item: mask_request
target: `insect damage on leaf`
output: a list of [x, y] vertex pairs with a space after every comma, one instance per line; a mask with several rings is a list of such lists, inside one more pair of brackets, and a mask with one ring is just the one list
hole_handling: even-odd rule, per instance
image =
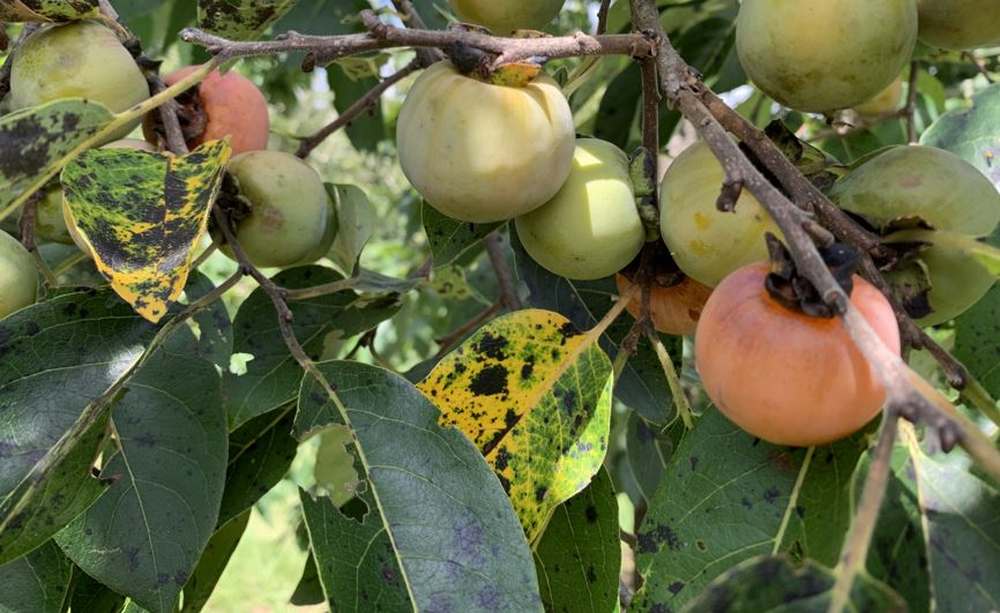
[[249, 40], [260, 34], [271, 24], [288, 12], [295, 4], [294, 0], [198, 0], [198, 21], [201, 28], [224, 37], [236, 40]]
[[113, 289], [147, 320], [156, 323], [164, 316], [170, 303], [179, 299], [189, 275], [195, 247], [207, 228], [208, 216], [219, 190], [225, 166], [232, 152], [227, 141], [213, 141], [180, 158], [134, 150], [100, 149], [87, 152], [64, 169], [62, 176], [68, 216], [91, 253], [99, 270], [110, 282]]
[[23, 21], [57, 22], [77, 20], [97, 15], [99, 11], [99, 0], [0, 0], [0, 21], [18, 22]]
[[455, 426], [476, 444], [494, 470], [511, 499], [530, 542], [543, 531], [554, 508], [586, 487], [601, 465], [607, 452], [612, 390], [612, 364], [598, 347], [596, 335], [579, 333], [564, 316], [544, 310], [525, 310], [497, 319], [476, 333], [442, 361], [418, 387], [441, 411], [440, 423]]

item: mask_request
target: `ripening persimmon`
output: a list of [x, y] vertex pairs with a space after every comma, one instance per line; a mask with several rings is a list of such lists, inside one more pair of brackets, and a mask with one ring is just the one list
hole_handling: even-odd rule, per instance
[[919, 18], [919, 39], [930, 46], [953, 50], [962, 50], [996, 46], [1000, 41], [1000, 9], [995, 0], [918, 0]]
[[599, 139], [583, 138], [578, 140], [570, 176], [554, 198], [539, 208], [515, 219], [518, 236], [528, 254], [540, 265], [556, 275], [575, 280], [593, 280], [608, 277], [623, 269], [638, 255], [645, 241], [644, 227], [638, 212], [626, 154], [613, 144]]
[[827, 112], [854, 106], [875, 96], [892, 82], [910, 60], [917, 38], [917, 0], [742, 0], [737, 21], [736, 46], [741, 64], [752, 81], [765, 93], [787, 107], [806, 112]]
[[576, 142], [573, 118], [569, 105], [558, 84], [543, 72], [523, 87], [492, 84], [460, 73], [450, 62], [442, 61], [425, 70], [413, 85], [401, 109], [397, 124], [397, 144], [399, 160], [404, 174], [429, 205], [445, 215], [465, 222], [482, 223], [509, 220], [538, 208], [554, 197], [569, 176]]
[[[283, 267], [314, 262], [326, 255], [335, 237], [337, 229], [336, 213], [320, 176], [313, 168], [298, 158], [288, 153], [267, 150], [248, 152], [232, 158], [227, 171], [239, 182], [240, 192], [251, 204], [250, 215], [239, 222], [236, 231], [236, 237], [252, 263], [258, 267]], [[221, 250], [232, 258], [232, 253], [226, 245]]]
[[465, 22], [481, 25], [500, 35], [505, 35], [519, 29], [541, 29], [558, 14], [565, 0], [449, 0], [458, 17]]
[[[64, 98], [84, 98], [99, 102], [113, 112], [121, 112], [148, 98], [150, 93], [146, 79], [134, 59], [112, 30], [96, 22], [83, 21], [65, 25], [47, 26], [31, 35], [17, 50], [13, 57], [10, 79], [10, 102], [13, 109], [29, 107]], [[138, 120], [116, 132], [113, 138], [122, 138], [138, 124]]]
[[854, 106], [854, 110], [861, 116], [871, 118], [878, 118], [895, 112], [899, 110], [903, 101], [903, 83], [901, 78], [898, 78], [884, 90], [872, 98], [865, 102]]
[[[655, 329], [661, 333], [678, 336], [688, 336], [694, 334], [699, 320], [706, 303], [713, 290], [685, 276], [681, 281], [674, 285], [665, 287], [654, 283], [650, 291], [650, 315]], [[635, 284], [623, 274], [619, 274], [615, 278], [620, 296], [626, 294]], [[629, 313], [636, 319], [640, 318], [642, 309], [641, 298], [637, 296], [626, 307]]]
[[[187, 146], [192, 149], [208, 141], [229, 137], [233, 155], [267, 148], [270, 127], [268, 106], [265, 97], [252, 81], [234, 71], [223, 74], [216, 70], [212, 72], [197, 86], [197, 98], [204, 116], [204, 127], [198, 134], [188, 135]], [[181, 80], [200, 68], [200, 66], [188, 66], [175, 71], [164, 77], [165, 84], [171, 85]], [[155, 143], [155, 134], [152, 129], [154, 117], [150, 114], [143, 125], [145, 137]]]
[[[885, 393], [875, 374], [839, 319], [813, 317], [787, 307], [772, 298], [764, 285], [770, 266], [762, 262], [743, 267], [726, 278], [712, 293], [700, 318], [695, 337], [695, 361], [707, 395], [728, 418], [750, 434], [775, 444], [798, 446], [822, 445], [850, 436], [874, 418], [884, 404]], [[851, 301], [891, 351], [900, 353], [899, 327], [890, 303], [875, 287], [855, 275]]]
[[0, 319], [4, 318], [14, 312], [30, 305], [35, 302], [38, 288], [37, 270], [31, 255], [15, 238], [3, 231], [0, 231]]

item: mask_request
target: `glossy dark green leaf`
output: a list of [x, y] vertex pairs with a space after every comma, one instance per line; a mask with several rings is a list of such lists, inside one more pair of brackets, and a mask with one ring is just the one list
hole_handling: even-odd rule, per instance
[[276, 485], [287, 473], [295, 456], [298, 442], [291, 434], [295, 414], [293, 407], [289, 406], [254, 418], [230, 434], [228, 467], [226, 477], [226, 485], [220, 509], [218, 523], [220, 527], [248, 509]]
[[626, 455], [629, 467], [643, 497], [647, 502], [652, 499], [665, 473], [669, 459], [673, 451], [673, 441], [668, 435], [660, 433], [660, 428], [644, 420], [636, 411], [629, 413], [626, 425]]
[[227, 441], [219, 375], [213, 365], [184, 353], [162, 350], [152, 355], [129, 382], [126, 392], [113, 410], [112, 418], [120, 451], [107, 461], [101, 476], [117, 480], [108, 493], [57, 536], [58, 543], [71, 559], [88, 574], [154, 613], [171, 611], [216, 527], [225, 474]]
[[995, 285], [983, 299], [956, 320], [955, 355], [983, 385], [994, 398], [1000, 396], [1000, 285]]
[[[405, 379], [388, 371], [358, 363], [337, 361], [320, 364], [320, 369], [336, 390], [352, 429], [374, 503], [369, 516], [380, 521], [390, 537], [400, 568], [400, 580], [414, 600], [413, 607], [419, 610], [494, 611], [541, 611], [541, 604], [531, 554], [521, 528], [504, 491], [477, 449], [457, 431], [438, 426], [438, 411]], [[303, 383], [295, 431], [303, 434], [316, 432], [331, 425], [345, 422], [345, 417], [319, 384], [310, 378]]]
[[234, 40], [248, 40], [257, 38], [271, 24], [278, 20], [295, 5], [296, 0], [198, 0], [198, 23], [201, 28], [212, 33]]
[[275, 26], [275, 31], [282, 31], [293, 30], [301, 33], [327, 35], [345, 34], [359, 31], [362, 26], [357, 16], [361, 10], [371, 8], [367, 0], [309, 0], [297, 2], [293, 8], [279, 20]]
[[773, 446], [751, 437], [726, 419], [720, 412], [711, 407], [696, 423], [694, 430], [685, 436], [668, 462], [666, 474], [649, 505], [649, 510], [637, 534], [637, 564], [645, 582], [635, 601], [642, 611], [658, 605], [676, 610], [698, 595], [711, 580], [748, 558], [773, 552], [786, 552], [830, 565], [835, 565], [850, 520], [852, 475], [867, 441], [863, 435], [812, 451]]
[[587, 489], [557, 508], [535, 550], [535, 559], [543, 603], [548, 612], [603, 613], [614, 610], [619, 598], [619, 579], [621, 568], [621, 547], [619, 539], [618, 505], [610, 476], [606, 470], [601, 470]]
[[465, 253], [480, 244], [482, 240], [492, 232], [505, 223], [476, 224], [455, 220], [442, 214], [425, 202], [422, 206], [422, 222], [426, 233], [433, 257], [433, 263], [435, 268], [446, 266], [452, 264]]
[[251, 511], [247, 510], [221, 527], [210, 539], [195, 570], [184, 587], [182, 613], [198, 613], [208, 601], [231, 558], [247, 526]]
[[126, 598], [95, 580], [74, 565], [72, 584], [72, 592], [70, 602], [70, 610], [74, 612], [82, 611], [88, 613], [117, 613], [123, 609]]
[[[529, 289], [528, 303], [532, 306], [557, 312], [569, 318], [578, 329], [585, 330], [594, 327], [613, 306], [618, 294], [614, 279], [587, 282], [573, 281], [553, 275], [529, 257], [512, 231], [512, 239], [518, 277]], [[650, 343], [644, 337], [639, 343], [636, 353], [629, 359], [616, 384], [615, 393], [617, 398], [652, 422], [662, 424], [670, 422], [676, 415], [669, 387], [661, 366]], [[602, 338], [601, 346], [613, 360], [635, 321], [625, 313], [616, 320]], [[681, 354], [681, 338], [662, 337], [676, 365], [679, 369]]]
[[[717, 579], [696, 599], [692, 601], [682, 610], [686, 613], [695, 613], [724, 611], [728, 613], [825, 613], [830, 605], [835, 576], [830, 570], [812, 562], [796, 566], [789, 558], [765, 556], [750, 560]], [[866, 577], [861, 577], [850, 594], [848, 610], [887, 613], [905, 613], [908, 609], [901, 597], [885, 585]]]
[[[359, 77], [349, 74], [338, 62], [327, 67], [328, 82], [334, 94], [333, 104], [338, 113], [344, 112], [379, 83], [378, 77]], [[379, 143], [387, 137], [387, 132], [380, 98], [373, 105], [345, 127], [346, 134], [356, 149], [360, 151], [372, 152], [376, 151]]]
[[68, 595], [73, 567], [72, 563], [63, 554], [55, 544], [50, 541], [26, 556], [0, 566], [0, 611], [7, 613], [60, 613]]
[[0, 218], [6, 216], [6, 207], [35, 182], [40, 187], [46, 180], [44, 175], [53, 176], [71, 152], [97, 133], [113, 120], [113, 116], [109, 110], [98, 103], [80, 99], [64, 99], [11, 113], [0, 118], [0, 141], [3, 145], [0, 149]]
[[[235, 320], [234, 352], [253, 355], [244, 375], [226, 374], [226, 389], [230, 429], [235, 429], [250, 419], [274, 410], [293, 401], [297, 397], [302, 371], [289, 352], [281, 336], [273, 303], [262, 290], [256, 290], [241, 306]], [[348, 338], [372, 328], [396, 314], [400, 306], [397, 294], [366, 299], [350, 290], [304, 301], [294, 301], [290, 304], [294, 317], [293, 325], [297, 337], [308, 354], [318, 359], [324, 340], [331, 332], [339, 338]], [[278, 274], [274, 279], [278, 285], [290, 289], [305, 288], [342, 280], [342, 276], [330, 269], [310, 266], [291, 269]]]
[[[192, 321], [197, 330], [198, 342], [196, 348], [195, 355], [214, 364], [225, 371], [229, 368], [233, 342], [233, 331], [230, 317], [223, 300], [218, 300], [192, 317]], [[193, 271], [184, 290], [185, 303], [189, 304], [212, 291], [216, 287], [208, 277], [197, 271]], [[183, 343], [187, 342], [182, 335], [176, 335], [167, 341], [166, 346], [170, 347], [172, 342]]]
[[339, 228], [328, 255], [344, 272], [353, 272], [357, 267], [362, 251], [374, 234], [379, 221], [375, 210], [364, 191], [355, 185], [335, 184], [326, 183], [326, 188], [336, 209]]
[[320, 604], [327, 601], [319, 577], [314, 555], [310, 551], [298, 584], [289, 601], [292, 605], [301, 606]]
[[943, 115], [922, 134], [921, 143], [951, 151], [975, 166], [991, 179], [1000, 190], [1000, 108], [1000, 84], [994, 84], [975, 96], [971, 107], [951, 111]]

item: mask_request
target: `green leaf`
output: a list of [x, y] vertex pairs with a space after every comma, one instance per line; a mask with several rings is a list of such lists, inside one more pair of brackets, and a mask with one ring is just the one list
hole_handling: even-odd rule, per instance
[[107, 108], [95, 102], [81, 99], [64, 99], [10, 113], [0, 118], [0, 142], [4, 143], [0, 151], [0, 220], [13, 210], [5, 208], [30, 187], [40, 188], [47, 180], [44, 175], [53, 176], [71, 152], [112, 122], [114, 116]]
[[295, 590], [289, 600], [290, 603], [297, 606], [304, 606], [324, 603], [326, 600], [319, 577], [314, 556], [311, 551], [308, 556], [299, 581]]
[[296, 430], [302, 436], [341, 423], [351, 427], [375, 505], [369, 512], [380, 519], [391, 540], [401, 571], [400, 579], [413, 597], [416, 610], [497, 611], [541, 611], [537, 582], [528, 544], [502, 488], [476, 448], [459, 432], [438, 425], [439, 413], [410, 382], [387, 371], [358, 363], [334, 361], [318, 365], [337, 393], [341, 409], [311, 377], [302, 384]]
[[896, 477], [915, 495], [919, 505], [923, 539], [930, 573], [931, 609], [937, 611], [988, 611], [1000, 608], [1000, 575], [992, 571], [1000, 558], [1000, 494], [995, 487], [968, 471], [968, 460], [962, 461], [941, 455], [929, 456], [921, 447], [912, 428], [906, 426], [902, 438], [909, 452], [909, 461], [895, 472]]
[[[198, 340], [195, 355], [214, 364], [224, 370], [228, 369], [231, 361], [233, 338], [232, 324], [224, 300], [218, 300], [193, 316], [192, 321], [198, 330]], [[210, 279], [199, 271], [193, 271], [184, 290], [185, 305], [202, 298], [216, 287]], [[165, 343], [168, 347], [174, 342], [186, 343], [186, 339], [180, 335], [175, 335]]]
[[14, 613], [60, 613], [68, 593], [73, 568], [72, 564], [63, 554], [55, 544], [50, 541], [27, 556], [0, 566], [0, 611]]
[[201, 558], [183, 590], [183, 606], [180, 613], [198, 613], [208, 601], [231, 558], [247, 526], [252, 511], [247, 510], [217, 530], [209, 541]]
[[613, 485], [607, 471], [602, 468], [587, 489], [557, 508], [535, 551], [535, 558], [542, 598], [546, 611], [563, 611], [603, 613], [613, 610], [619, 600], [619, 579], [621, 568], [621, 547], [619, 539], [618, 505]]
[[378, 221], [377, 213], [363, 190], [355, 185], [327, 184], [326, 189], [336, 209], [339, 226], [337, 233], [328, 255], [343, 271], [350, 273], [357, 269], [362, 251], [375, 232]]
[[72, 591], [70, 605], [70, 610], [74, 612], [81, 611], [88, 613], [117, 613], [123, 609], [126, 598], [95, 580], [74, 565], [72, 584]]
[[367, 0], [310, 0], [303, 2], [297, 2], [293, 9], [286, 14], [275, 26], [276, 31], [292, 30], [307, 34], [331, 35], [344, 34], [362, 31], [363, 27], [358, 17], [361, 10], [372, 8]]
[[99, 15], [99, 0], [0, 0], [0, 21], [15, 22], [27, 21], [58, 22], [78, 20]]
[[[273, 304], [263, 290], [257, 289], [241, 305], [234, 322], [234, 352], [249, 354], [254, 357], [247, 365], [247, 373], [240, 375], [226, 374], [227, 409], [231, 431], [250, 420], [294, 401], [297, 396], [303, 372], [290, 354], [282, 338]], [[293, 326], [297, 337], [308, 354], [317, 359], [322, 351], [324, 339], [331, 334], [343, 339], [359, 334], [394, 316], [400, 307], [399, 295], [393, 293], [375, 297], [360, 296], [352, 291], [347, 290], [313, 299], [290, 302], [294, 317]], [[306, 288], [342, 280], [342, 276], [330, 269], [314, 266], [288, 269], [275, 276], [274, 280], [279, 286], [290, 289]]]
[[213, 141], [184, 156], [177, 157], [129, 149], [96, 149], [85, 152], [66, 166], [61, 175], [67, 212], [93, 256], [99, 270], [111, 283], [112, 288], [142, 316], [156, 324], [167, 312], [169, 304], [178, 300], [186, 284], [198, 242], [206, 231], [210, 212], [220, 188], [231, 150], [227, 141]]
[[959, 359], [990, 393], [994, 397], [1000, 396], [1000, 285], [995, 285], [983, 299], [956, 320], [955, 357]]
[[[613, 306], [619, 294], [613, 279], [585, 282], [569, 280], [552, 274], [534, 262], [517, 239], [515, 232], [511, 233], [518, 277], [530, 290], [528, 301], [532, 306], [564, 314], [578, 329], [591, 329]], [[641, 338], [635, 353], [627, 362], [616, 384], [615, 391], [616, 397], [651, 422], [658, 424], [670, 423], [676, 416], [668, 383], [651, 344], [645, 338]], [[601, 340], [601, 347], [614, 359], [634, 323], [628, 315], [622, 315], [609, 328]], [[680, 369], [682, 342], [681, 338], [661, 336], [673, 359], [676, 367]]]
[[[34, 305], [0, 321], [0, 497], [3, 501], [0, 528], [13, 520], [12, 513], [25, 513], [24, 520], [33, 515], [47, 523], [47, 518], [65, 520], [61, 513], [80, 512], [92, 485], [85, 481], [74, 483], [66, 475], [53, 479], [50, 475], [67, 469], [79, 476], [95, 457], [94, 448], [75, 450], [68, 439], [61, 458], [49, 458], [57, 462], [48, 476], [42, 473], [47, 454], [76, 424], [84, 409], [119, 381], [139, 359], [157, 329], [136, 315], [110, 291], [68, 291], [46, 302]], [[56, 514], [34, 505], [59, 494], [66, 495], [67, 507]], [[2, 533], [0, 546], [8, 546], [13, 540], [26, 539], [19, 547], [35, 546], [27, 542], [27, 534], [37, 536], [38, 525], [31, 521], [32, 527], [25, 535]], [[81, 440], [97, 446], [93, 429], [83, 433]], [[56, 524], [47, 528], [54, 533], [62, 524]], [[39, 487], [34, 487], [38, 478], [44, 479]]]
[[608, 450], [613, 379], [612, 364], [597, 344], [600, 332], [579, 333], [567, 319], [558, 313], [534, 309], [515, 312], [489, 322], [440, 362], [417, 388], [441, 410], [441, 424], [453, 426], [466, 435], [480, 450], [505, 487], [530, 543], [535, 541], [558, 506], [585, 488], [600, 468]]
[[659, 605], [675, 610], [699, 594], [710, 581], [742, 561], [755, 556], [775, 552], [785, 552], [832, 566], [836, 563], [850, 519], [852, 475], [864, 449], [865, 436], [861, 435], [813, 451], [772, 446], [748, 435], [712, 407], [696, 423], [696, 427], [681, 440], [671, 458], [663, 481], [649, 505], [649, 510], [637, 535], [637, 565], [646, 582], [635, 600], [641, 611]]
[[[335, 62], [327, 67], [328, 82], [334, 94], [333, 106], [338, 113], [343, 113], [381, 81], [377, 76], [358, 78], [351, 74], [339, 63]], [[375, 152], [379, 143], [387, 137], [387, 133], [380, 96], [367, 110], [347, 124], [345, 131], [350, 141], [358, 151]]]
[[296, 454], [298, 443], [291, 433], [294, 420], [293, 404], [285, 408], [256, 417], [231, 433], [229, 443], [229, 455], [225, 489], [219, 513], [218, 526], [223, 526], [251, 507], [277, 484], [287, 473]]
[[479, 245], [485, 237], [505, 223], [475, 224], [449, 218], [424, 202], [422, 206], [422, 222], [426, 233], [433, 257], [433, 263], [435, 268], [451, 265], [468, 251]]
[[660, 433], [658, 428], [650, 424], [636, 412], [631, 411], [626, 422], [626, 451], [629, 467], [643, 497], [648, 502], [653, 498], [666, 470], [668, 460], [673, 452], [673, 441], [669, 436]]
[[57, 540], [64, 551], [85, 572], [154, 613], [172, 611], [183, 586], [193, 572], [204, 549], [215, 530], [224, 483], [226, 459], [226, 432], [219, 376], [214, 366], [190, 355], [161, 350], [152, 355], [129, 382], [127, 391], [113, 410], [112, 418], [120, 450], [105, 463], [101, 477], [116, 479], [109, 492], [58, 535]]
[[[788, 557], [763, 556], [748, 561], [716, 580], [696, 599], [692, 601], [682, 610], [687, 613], [724, 611], [728, 613], [766, 613], [772, 611], [786, 613], [825, 613], [830, 605], [835, 576], [830, 570], [810, 561], [796, 566]], [[866, 577], [861, 577], [850, 594], [848, 609], [854, 611], [877, 611], [883, 613], [904, 613], [908, 610], [905, 601], [885, 585]]]
[[300, 489], [300, 497], [317, 571], [317, 575], [332, 611], [363, 613], [373, 610], [399, 611], [413, 609], [390, 538], [374, 508], [375, 504], [370, 494], [353, 500], [340, 510], [327, 496], [315, 498]]
[[295, 5], [296, 0], [198, 0], [198, 26], [209, 32], [234, 40], [248, 40], [255, 39], [266, 30], [268, 26], [278, 20]]
[[921, 138], [921, 144], [942, 148], [955, 153], [978, 168], [1000, 189], [1000, 84], [993, 84], [974, 97], [970, 108], [954, 110], [943, 115], [924, 132]]

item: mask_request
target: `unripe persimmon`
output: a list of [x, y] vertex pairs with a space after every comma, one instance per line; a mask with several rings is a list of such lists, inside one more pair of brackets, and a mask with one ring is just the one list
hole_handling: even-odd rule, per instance
[[898, 111], [901, 106], [903, 98], [903, 83], [901, 78], [898, 78], [884, 90], [872, 98], [865, 102], [854, 106], [854, 110], [863, 117], [877, 118]]
[[10, 314], [35, 302], [38, 287], [37, 271], [31, 255], [15, 238], [5, 232], [0, 231], [0, 320]]
[[449, 0], [458, 17], [465, 22], [481, 25], [500, 35], [505, 35], [519, 29], [541, 29], [558, 14], [565, 0]]
[[[797, 446], [823, 445], [849, 436], [873, 419], [884, 405], [885, 391], [864, 356], [856, 346], [839, 318], [815, 318], [790, 309], [773, 299], [764, 286], [769, 267], [766, 263], [754, 263], [731, 274], [714, 291], [702, 313], [695, 336], [695, 363], [709, 398], [731, 420], [750, 434], [775, 444]], [[855, 275], [851, 301], [889, 349], [898, 354], [901, 348], [898, 327], [890, 302], [873, 286]]]
[[575, 128], [568, 102], [556, 82], [543, 73], [523, 87], [497, 85], [460, 74], [450, 62], [442, 61], [425, 70], [413, 85], [401, 109], [397, 125], [397, 147], [402, 170], [413, 186], [430, 205], [445, 215], [465, 222], [482, 223], [508, 220], [536, 209], [555, 196], [569, 175], [575, 147]]
[[[713, 290], [691, 279], [686, 277], [674, 286], [664, 287], [653, 283], [650, 293], [650, 315], [655, 329], [661, 333], [679, 336], [694, 335], [700, 316]], [[633, 287], [634, 283], [622, 274], [617, 274], [616, 281], [619, 293], [623, 295]], [[641, 297], [637, 296], [626, 307], [629, 313], [637, 320], [641, 317]]]
[[[267, 148], [270, 127], [268, 106], [265, 97], [252, 81], [232, 70], [224, 74], [216, 70], [212, 72], [198, 85], [197, 96], [205, 119], [204, 131], [189, 138], [186, 145], [192, 149], [208, 141], [229, 137], [234, 155]], [[164, 76], [164, 83], [171, 85], [181, 80], [197, 70], [201, 66], [187, 66]], [[144, 134], [149, 141], [155, 142], [152, 117], [147, 116], [144, 126]]]
[[575, 280], [594, 280], [610, 276], [624, 268], [638, 255], [645, 241], [645, 231], [637, 209], [627, 156], [614, 144], [597, 139], [582, 138], [577, 141], [572, 170], [567, 181], [552, 200], [515, 220], [518, 236], [529, 255], [539, 264], [556, 275]]
[[930, 46], [954, 50], [962, 50], [996, 46], [1000, 41], [1000, 9], [995, 0], [918, 0], [919, 18], [919, 39]]
[[[315, 170], [297, 157], [287, 153], [275, 151], [253, 151], [231, 158], [228, 171], [238, 180], [241, 194], [248, 200], [252, 208], [249, 216], [239, 222], [236, 232], [237, 239], [253, 264], [259, 267], [283, 267], [314, 262], [326, 254], [335, 237], [337, 228], [336, 214], [322, 180]], [[224, 245], [222, 251], [232, 257], [230, 249]]]
[[876, 95], [891, 83], [910, 59], [917, 37], [917, 0], [742, 0], [737, 21], [736, 46], [741, 63], [750, 78], [765, 93], [783, 105], [805, 112], [827, 112], [850, 107], [862, 103]]
[[[145, 77], [133, 58], [112, 30], [96, 22], [83, 21], [64, 25], [47, 26], [33, 34], [17, 49], [12, 62], [10, 80], [10, 101], [13, 109], [35, 106], [61, 98], [84, 98], [98, 102], [113, 112], [121, 112], [148, 98], [150, 93]], [[124, 136], [138, 124], [138, 120], [115, 133], [117, 138]]]

